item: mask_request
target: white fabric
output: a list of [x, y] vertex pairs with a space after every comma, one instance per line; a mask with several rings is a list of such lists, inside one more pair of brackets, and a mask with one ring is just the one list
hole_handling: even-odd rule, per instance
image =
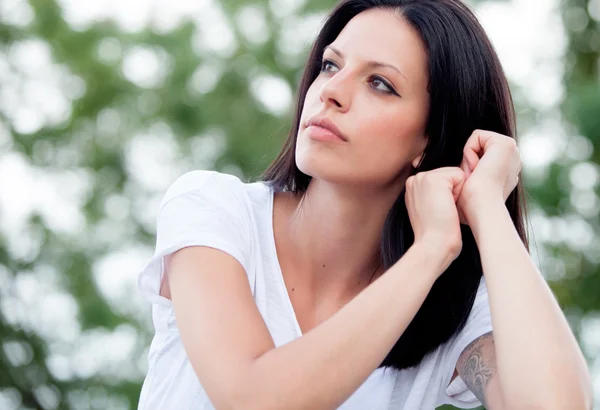
[[[210, 410], [214, 409], [195, 374], [183, 348], [170, 301], [159, 295], [164, 256], [186, 246], [209, 246], [231, 254], [245, 269], [254, 299], [277, 347], [302, 336], [285, 286], [276, 253], [272, 225], [273, 191], [263, 182], [243, 183], [236, 177], [211, 171], [192, 171], [178, 178], [168, 189], [161, 204], [157, 220], [157, 236], [155, 254], [139, 275], [138, 285], [144, 295], [152, 304], [152, 313], [155, 332], [149, 351], [149, 368], [143, 384], [138, 409]], [[460, 408], [474, 408], [481, 404], [470, 391], [459, 376], [448, 386], [460, 353], [471, 341], [492, 330], [486, 286], [482, 279], [471, 314], [465, 327], [458, 335], [425, 358], [418, 367], [401, 371], [377, 369], [339, 409], [344, 410], [397, 410], [434, 409], [443, 404], [451, 404]]]

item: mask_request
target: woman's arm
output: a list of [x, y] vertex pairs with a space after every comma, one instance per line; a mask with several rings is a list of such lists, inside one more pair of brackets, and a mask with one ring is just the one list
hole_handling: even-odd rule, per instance
[[[258, 403], [256, 409], [336, 409], [358, 388], [379, 365], [406, 329], [416, 314], [443, 268], [438, 257], [433, 255], [430, 247], [414, 245], [403, 258], [331, 317], [300, 338], [279, 348], [270, 350], [256, 360], [250, 370], [248, 379], [255, 381], [245, 385], [245, 393], [250, 402]], [[250, 397], [259, 397], [263, 400], [255, 401]], [[246, 402], [242, 396], [240, 403]]]
[[213, 404], [221, 410], [336, 409], [355, 391], [382, 362], [406, 329], [422, 305], [435, 281], [460, 252], [462, 241], [455, 193], [464, 179], [464, 173], [458, 168], [443, 168], [407, 178], [405, 199], [415, 238], [414, 243], [403, 256], [381, 276], [330, 317], [299, 338], [276, 348], [253, 299], [243, 267], [230, 254], [206, 247], [188, 247], [175, 252], [165, 265], [168, 274], [174, 310], [183, 345], [192, 366]]
[[469, 222], [479, 248], [488, 291], [493, 328], [497, 372], [506, 408], [511, 409], [536, 409], [587, 410], [592, 408], [591, 381], [585, 359], [553, 294], [534, 264], [517, 233], [507, 210], [502, 202], [481, 203]]
[[194, 369], [214, 405], [219, 409], [269, 410], [282, 409], [336, 409], [357, 389], [380, 364], [412, 320], [447, 263], [443, 249], [423, 243], [423, 245], [413, 245], [398, 262], [332, 316], [301, 337], [276, 349], [255, 305], [242, 267], [229, 255], [217, 250], [201, 247], [186, 248], [174, 254], [170, 260], [169, 273], [175, 313], [183, 344]]

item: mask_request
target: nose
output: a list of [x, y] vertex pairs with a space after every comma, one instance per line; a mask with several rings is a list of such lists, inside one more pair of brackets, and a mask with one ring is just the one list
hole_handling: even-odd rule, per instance
[[331, 104], [339, 109], [343, 109], [347, 110], [349, 108], [350, 102], [351, 87], [348, 76], [340, 71], [325, 81], [320, 90], [320, 101], [329, 106]]

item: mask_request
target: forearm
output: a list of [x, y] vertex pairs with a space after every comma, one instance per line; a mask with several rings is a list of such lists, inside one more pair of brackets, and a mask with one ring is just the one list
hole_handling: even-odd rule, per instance
[[530, 408], [559, 409], [591, 409], [591, 382], [585, 359], [553, 294], [536, 267], [517, 233], [505, 207], [501, 204], [495, 208], [490, 206], [471, 226], [478, 245], [487, 286], [492, 319], [498, 376], [505, 401], [510, 409]]
[[266, 353], [257, 359], [251, 367], [245, 401], [256, 404], [253, 408], [268, 409], [334, 409], [341, 405], [367, 378], [380, 364], [408, 326], [421, 306], [443, 267], [426, 253], [430, 251], [414, 245], [397, 263], [331, 317], [298, 339]]

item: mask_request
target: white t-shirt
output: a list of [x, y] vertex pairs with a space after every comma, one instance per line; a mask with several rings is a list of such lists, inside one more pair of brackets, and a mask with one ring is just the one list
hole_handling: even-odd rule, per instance
[[[213, 406], [194, 372], [183, 347], [170, 300], [159, 295], [164, 256], [187, 246], [207, 246], [219, 249], [233, 256], [245, 269], [254, 299], [277, 347], [302, 336], [283, 278], [277, 257], [272, 226], [273, 204], [273, 190], [263, 182], [243, 183], [235, 176], [209, 171], [191, 171], [178, 178], [168, 189], [161, 203], [157, 221], [157, 236], [154, 256], [140, 273], [138, 284], [145, 298], [152, 303], [152, 314], [155, 332], [149, 351], [149, 367], [141, 392], [139, 409], [214, 410]], [[492, 330], [490, 313], [485, 282], [482, 278], [474, 305], [465, 328], [455, 337], [429, 355], [416, 367], [400, 371], [393, 369], [377, 369], [368, 378], [338, 409], [345, 410], [431, 410], [443, 404], [451, 404], [460, 408], [472, 408], [481, 405], [459, 376], [449, 385], [459, 355], [471, 341]]]

